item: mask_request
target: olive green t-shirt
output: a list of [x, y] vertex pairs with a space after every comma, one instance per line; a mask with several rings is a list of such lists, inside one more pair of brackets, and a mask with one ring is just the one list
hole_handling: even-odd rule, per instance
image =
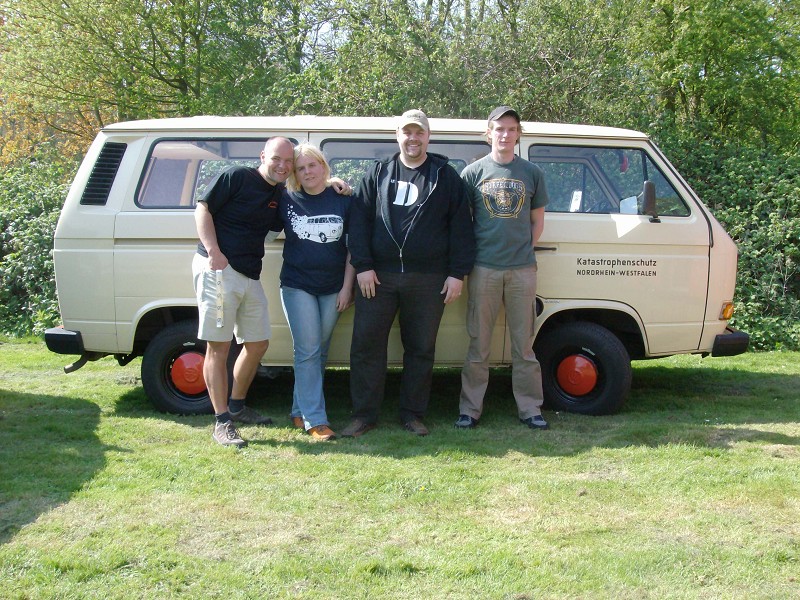
[[546, 205], [549, 200], [542, 170], [532, 163], [516, 155], [511, 163], [499, 164], [489, 155], [467, 166], [460, 175], [470, 189], [477, 248], [476, 265], [501, 270], [519, 268], [533, 265], [536, 261], [532, 242], [531, 211]]

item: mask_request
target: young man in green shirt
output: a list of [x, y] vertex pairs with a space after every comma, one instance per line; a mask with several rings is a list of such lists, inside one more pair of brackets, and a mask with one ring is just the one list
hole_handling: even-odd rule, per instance
[[461, 175], [470, 190], [477, 249], [475, 265], [468, 278], [469, 304], [467, 316], [467, 329], [470, 336], [469, 350], [463, 367], [458, 419], [454, 425], [459, 428], [472, 428], [477, 424], [482, 412], [489, 375], [488, 363], [491, 337], [500, 307], [504, 304], [512, 345], [512, 386], [521, 422], [533, 429], [545, 429], [549, 426], [540, 413], [543, 400], [541, 369], [532, 348], [534, 331], [537, 269], [534, 247], [543, 230], [545, 209], [548, 199], [543, 173], [539, 167], [514, 154], [521, 134], [520, 114], [508, 106], [499, 106], [488, 117], [487, 137], [491, 145], [491, 153], [465, 168]]

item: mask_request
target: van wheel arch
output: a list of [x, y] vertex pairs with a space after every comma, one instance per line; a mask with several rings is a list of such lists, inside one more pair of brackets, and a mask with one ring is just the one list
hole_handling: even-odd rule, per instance
[[589, 321], [573, 321], [553, 324], [537, 336], [534, 347], [541, 366], [545, 401], [551, 408], [590, 415], [604, 415], [618, 412], [629, 394], [632, 377], [632, 371], [629, 353], [620, 338], [603, 326]]

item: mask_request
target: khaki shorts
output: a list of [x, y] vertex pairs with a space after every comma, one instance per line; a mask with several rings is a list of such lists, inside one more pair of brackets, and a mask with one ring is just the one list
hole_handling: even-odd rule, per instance
[[271, 329], [268, 308], [268, 301], [259, 280], [254, 280], [236, 271], [229, 265], [221, 272], [221, 308], [218, 309], [217, 273], [208, 269], [208, 259], [196, 253], [192, 265], [194, 287], [198, 303], [199, 317], [198, 338], [207, 341], [221, 342], [230, 341], [234, 334], [238, 343], [263, 341], [270, 339]]

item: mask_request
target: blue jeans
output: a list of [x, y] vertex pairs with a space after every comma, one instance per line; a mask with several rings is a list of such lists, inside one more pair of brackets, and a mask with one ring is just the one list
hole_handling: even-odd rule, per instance
[[293, 340], [294, 352], [294, 375], [295, 379], [291, 417], [302, 417], [307, 430], [320, 425], [328, 425], [323, 388], [324, 373], [331, 336], [339, 315], [336, 306], [337, 294], [332, 294], [317, 296], [295, 288], [281, 287], [280, 291], [282, 304], [290, 329]]

